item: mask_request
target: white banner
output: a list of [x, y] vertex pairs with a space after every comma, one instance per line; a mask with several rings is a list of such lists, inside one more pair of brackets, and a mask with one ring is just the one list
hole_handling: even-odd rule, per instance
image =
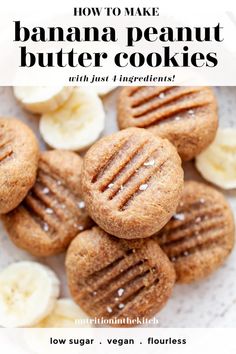
[[201, 353], [216, 354], [222, 354], [222, 352], [229, 354], [235, 354], [236, 350], [235, 335], [236, 329], [172, 329], [153, 328], [125, 329], [109, 329], [104, 329], [0, 329], [0, 336], [1, 347], [4, 348], [4, 354], [75, 354], [79, 353], [114, 354], [118, 353], [175, 354], [197, 354]]
[[62, 2], [53, 0], [36, 3], [28, 0], [15, 1], [9, 0], [0, 15], [1, 31], [0, 43], [1, 47], [0, 66], [0, 85], [46, 85], [50, 84], [77, 85], [102, 84], [125, 85], [190, 85], [236, 85], [236, 12], [228, 1], [224, 2], [223, 11], [212, 1], [198, 1], [197, 5], [182, 0], [177, 2], [149, 1], [147, 7], [140, 1], [119, 2], [103, 1], [98, 0], [85, 3], [81, 1], [70, 1]]

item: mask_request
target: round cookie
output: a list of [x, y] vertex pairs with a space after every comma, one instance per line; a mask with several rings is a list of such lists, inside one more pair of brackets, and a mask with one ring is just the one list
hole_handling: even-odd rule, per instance
[[145, 128], [155, 135], [170, 140], [176, 147], [179, 154], [183, 160], [190, 160], [196, 156], [208, 146], [214, 139], [218, 126], [217, 105], [215, 97], [211, 88], [205, 87], [185, 87], [177, 86], [155, 87], [151, 86], [149, 87], [126, 87], [121, 90], [118, 102], [118, 123], [120, 128], [136, 127]]
[[82, 160], [76, 153], [58, 150], [41, 152], [37, 176], [37, 181], [21, 204], [14, 210], [6, 215], [2, 216], [2, 220], [11, 240], [20, 248], [24, 249], [34, 255], [43, 257], [55, 254], [65, 250], [73, 238], [80, 232], [89, 227], [93, 224], [86, 211], [84, 202], [81, 198], [80, 185]]
[[39, 149], [37, 141], [32, 131], [27, 126], [17, 119], [11, 118], [0, 118], [0, 178], [0, 214], [6, 213], [17, 207], [26, 195], [29, 190], [35, 182], [38, 161], [39, 153]]
[[167, 222], [175, 211], [182, 193], [183, 183], [183, 171], [181, 167], [181, 161], [174, 147], [168, 140], [155, 137], [144, 129], [130, 128], [105, 137], [100, 140], [91, 147], [85, 156], [82, 173], [82, 181], [83, 195], [89, 214], [99, 226], [107, 232], [118, 237], [127, 239], [147, 237], [160, 230]]
[[231, 251], [234, 245], [235, 233], [234, 221], [232, 212], [228, 204], [223, 195], [213, 188], [203, 184], [192, 181], [186, 181], [184, 189], [183, 196], [175, 214], [169, 222], [154, 238], [159, 244], [163, 250], [174, 264], [177, 276], [177, 281], [184, 283], [188, 283], [202, 278], [207, 276], [219, 267], [225, 260]]
[[[150, 238], [145, 240], [126, 240], [113, 237], [98, 227], [95, 227], [90, 230], [85, 231], [76, 237], [72, 242], [68, 249], [66, 257], [66, 268], [69, 288], [73, 298], [90, 317], [110, 319], [111, 325], [120, 326], [122, 325], [127, 326], [138, 325], [134, 321], [138, 318], [141, 320], [152, 316], [159, 311], [163, 307], [170, 296], [175, 282], [175, 274], [174, 269], [171, 263], [155, 241]], [[111, 322], [116, 320], [120, 323]], [[127, 317], [131, 322], [126, 321]]]

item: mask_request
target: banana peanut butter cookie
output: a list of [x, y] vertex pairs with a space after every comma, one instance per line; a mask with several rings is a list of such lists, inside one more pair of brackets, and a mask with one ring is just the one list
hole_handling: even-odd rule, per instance
[[231, 251], [234, 244], [235, 232], [233, 216], [230, 208], [223, 195], [213, 188], [203, 184], [191, 181], [185, 182], [185, 184], [183, 196], [176, 213], [165, 227], [154, 237], [173, 263], [177, 274], [177, 281], [184, 283], [188, 283], [204, 277], [208, 275], [218, 268], [224, 261]]
[[217, 106], [215, 97], [212, 90], [207, 87], [154, 87], [124, 87], [121, 91], [118, 103], [118, 122], [121, 129], [132, 127], [136, 127], [145, 128], [155, 135], [170, 140], [176, 147], [180, 155], [183, 160], [189, 160], [195, 157], [211, 143], [215, 136], [218, 125]]
[[137, 317], [141, 319], [151, 317], [163, 307], [171, 294], [175, 281], [175, 273], [172, 265], [168, 258], [153, 239], [139, 240], [126, 240], [116, 238], [108, 234], [98, 227], [95, 227], [90, 230], [85, 231], [76, 237], [72, 242], [68, 249], [66, 257], [66, 267], [69, 287], [73, 298], [89, 316], [99, 318], [107, 318], [111, 320], [117, 319], [124, 325], [137, 325], [126, 321], [127, 318], [134, 321]]
[[89, 214], [99, 226], [107, 232], [118, 237], [129, 239], [147, 237], [160, 230], [167, 222], [175, 211], [182, 193], [183, 183], [183, 172], [181, 166], [181, 161], [173, 145], [167, 140], [156, 137], [144, 129], [130, 128], [103, 138], [93, 145], [87, 153], [84, 159], [82, 174], [82, 181], [83, 195]]
[[15, 210], [2, 217], [3, 222], [8, 233], [11, 239], [17, 246], [26, 250], [36, 256], [48, 256], [63, 251], [77, 234], [83, 230], [91, 226], [92, 222], [85, 209], [85, 202], [81, 199], [80, 186], [82, 160], [78, 155], [72, 152], [56, 150], [41, 153], [40, 157], [36, 183], [23, 201]]
[[11, 118], [0, 118], [0, 214], [6, 213], [18, 206], [34, 183], [35, 181], [38, 161], [39, 151], [38, 145], [35, 137], [32, 131], [27, 126], [17, 119]]

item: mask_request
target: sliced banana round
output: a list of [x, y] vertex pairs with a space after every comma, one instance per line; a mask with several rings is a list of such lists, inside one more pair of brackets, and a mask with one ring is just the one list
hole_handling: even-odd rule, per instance
[[54, 307], [59, 294], [59, 281], [55, 273], [47, 267], [39, 263], [28, 261], [24, 261], [11, 264], [0, 272], [0, 326], [7, 327], [26, 327], [34, 325], [50, 314]]
[[67, 298], [64, 298], [57, 300], [55, 306], [53, 310], [49, 315], [49, 316], [44, 319], [34, 327], [41, 328], [71, 328], [75, 327], [76, 328], [81, 327], [79, 328], [87, 327], [85, 328], [91, 327], [90, 319], [71, 299]]
[[196, 158], [196, 167], [205, 179], [214, 184], [224, 189], [231, 189], [236, 188], [236, 129], [228, 128], [223, 129], [219, 129], [217, 133], [216, 137], [213, 143], [203, 152]]
[[52, 147], [57, 149], [61, 149], [78, 151], [83, 150], [88, 147], [96, 141], [104, 128], [105, 122], [105, 114], [102, 102], [98, 95], [93, 90], [81, 87], [75, 89], [70, 97], [62, 107], [53, 112], [45, 114], [41, 117], [39, 129], [42, 136], [46, 143]]
[[97, 86], [92, 86], [92, 87], [96, 93], [100, 96], [104, 96], [108, 94], [116, 88], [118, 86], [108, 85], [101, 85]]
[[13, 88], [14, 94], [16, 98], [21, 104], [25, 109], [33, 113], [45, 113], [53, 111], [57, 109], [62, 106], [72, 93], [74, 87], [60, 86], [15, 86]]

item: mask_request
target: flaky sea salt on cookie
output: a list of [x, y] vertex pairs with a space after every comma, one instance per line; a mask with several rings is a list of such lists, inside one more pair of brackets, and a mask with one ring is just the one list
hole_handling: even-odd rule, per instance
[[85, 204], [81, 197], [80, 182], [81, 174], [82, 160], [76, 153], [60, 150], [53, 150], [41, 153], [40, 157], [36, 183], [23, 201], [16, 209], [2, 217], [3, 222], [11, 240], [19, 247], [26, 250], [33, 255], [42, 257], [52, 255], [65, 250], [73, 238], [79, 233], [93, 224], [86, 211]]
[[235, 230], [233, 214], [224, 196], [216, 190], [206, 185], [192, 181], [189, 181], [185, 183], [184, 191], [176, 213], [169, 222], [154, 238], [162, 248], [174, 264], [177, 276], [177, 281], [184, 283], [188, 283], [202, 278], [208, 275], [217, 269], [225, 260], [233, 248], [235, 240]]
[[158, 231], [164, 226], [174, 213], [181, 195], [183, 186], [183, 171], [181, 167], [181, 161], [174, 147], [168, 140], [155, 137], [144, 129], [130, 128], [103, 138], [90, 148], [84, 159], [82, 174], [82, 181], [83, 195], [88, 212], [98, 225], [107, 232], [118, 237], [129, 239], [147, 237]]
[[121, 129], [132, 127], [136, 127], [145, 128], [156, 136], [169, 139], [176, 147], [178, 152], [183, 160], [190, 160], [196, 156], [208, 146], [214, 139], [218, 125], [217, 106], [216, 100], [212, 89], [207, 87], [188, 87], [174, 86], [159, 87], [151, 86], [149, 87], [127, 87], [123, 88], [120, 94], [118, 104], [118, 122]]
[[18, 120], [13, 118], [0, 118], [0, 214], [6, 213], [18, 206], [34, 183], [35, 181], [38, 161], [39, 153], [39, 147], [36, 138], [30, 128], [28, 128], [25, 124]]
[[[68, 249], [66, 259], [66, 268], [69, 288], [74, 299], [87, 314], [92, 317], [110, 319], [110, 324], [118, 327], [122, 325], [121, 321], [124, 321], [122, 326], [135, 326], [140, 324], [134, 321], [138, 318], [141, 320], [152, 316], [156, 313], [164, 306], [171, 294], [175, 281], [175, 273], [171, 263], [155, 241], [151, 239], [135, 240], [127, 240], [115, 238], [102, 230], [98, 227], [95, 227], [90, 230], [83, 232], [74, 239]], [[120, 320], [120, 322], [112, 323], [112, 320]], [[133, 321], [135, 322], [127, 322], [127, 320]]]

